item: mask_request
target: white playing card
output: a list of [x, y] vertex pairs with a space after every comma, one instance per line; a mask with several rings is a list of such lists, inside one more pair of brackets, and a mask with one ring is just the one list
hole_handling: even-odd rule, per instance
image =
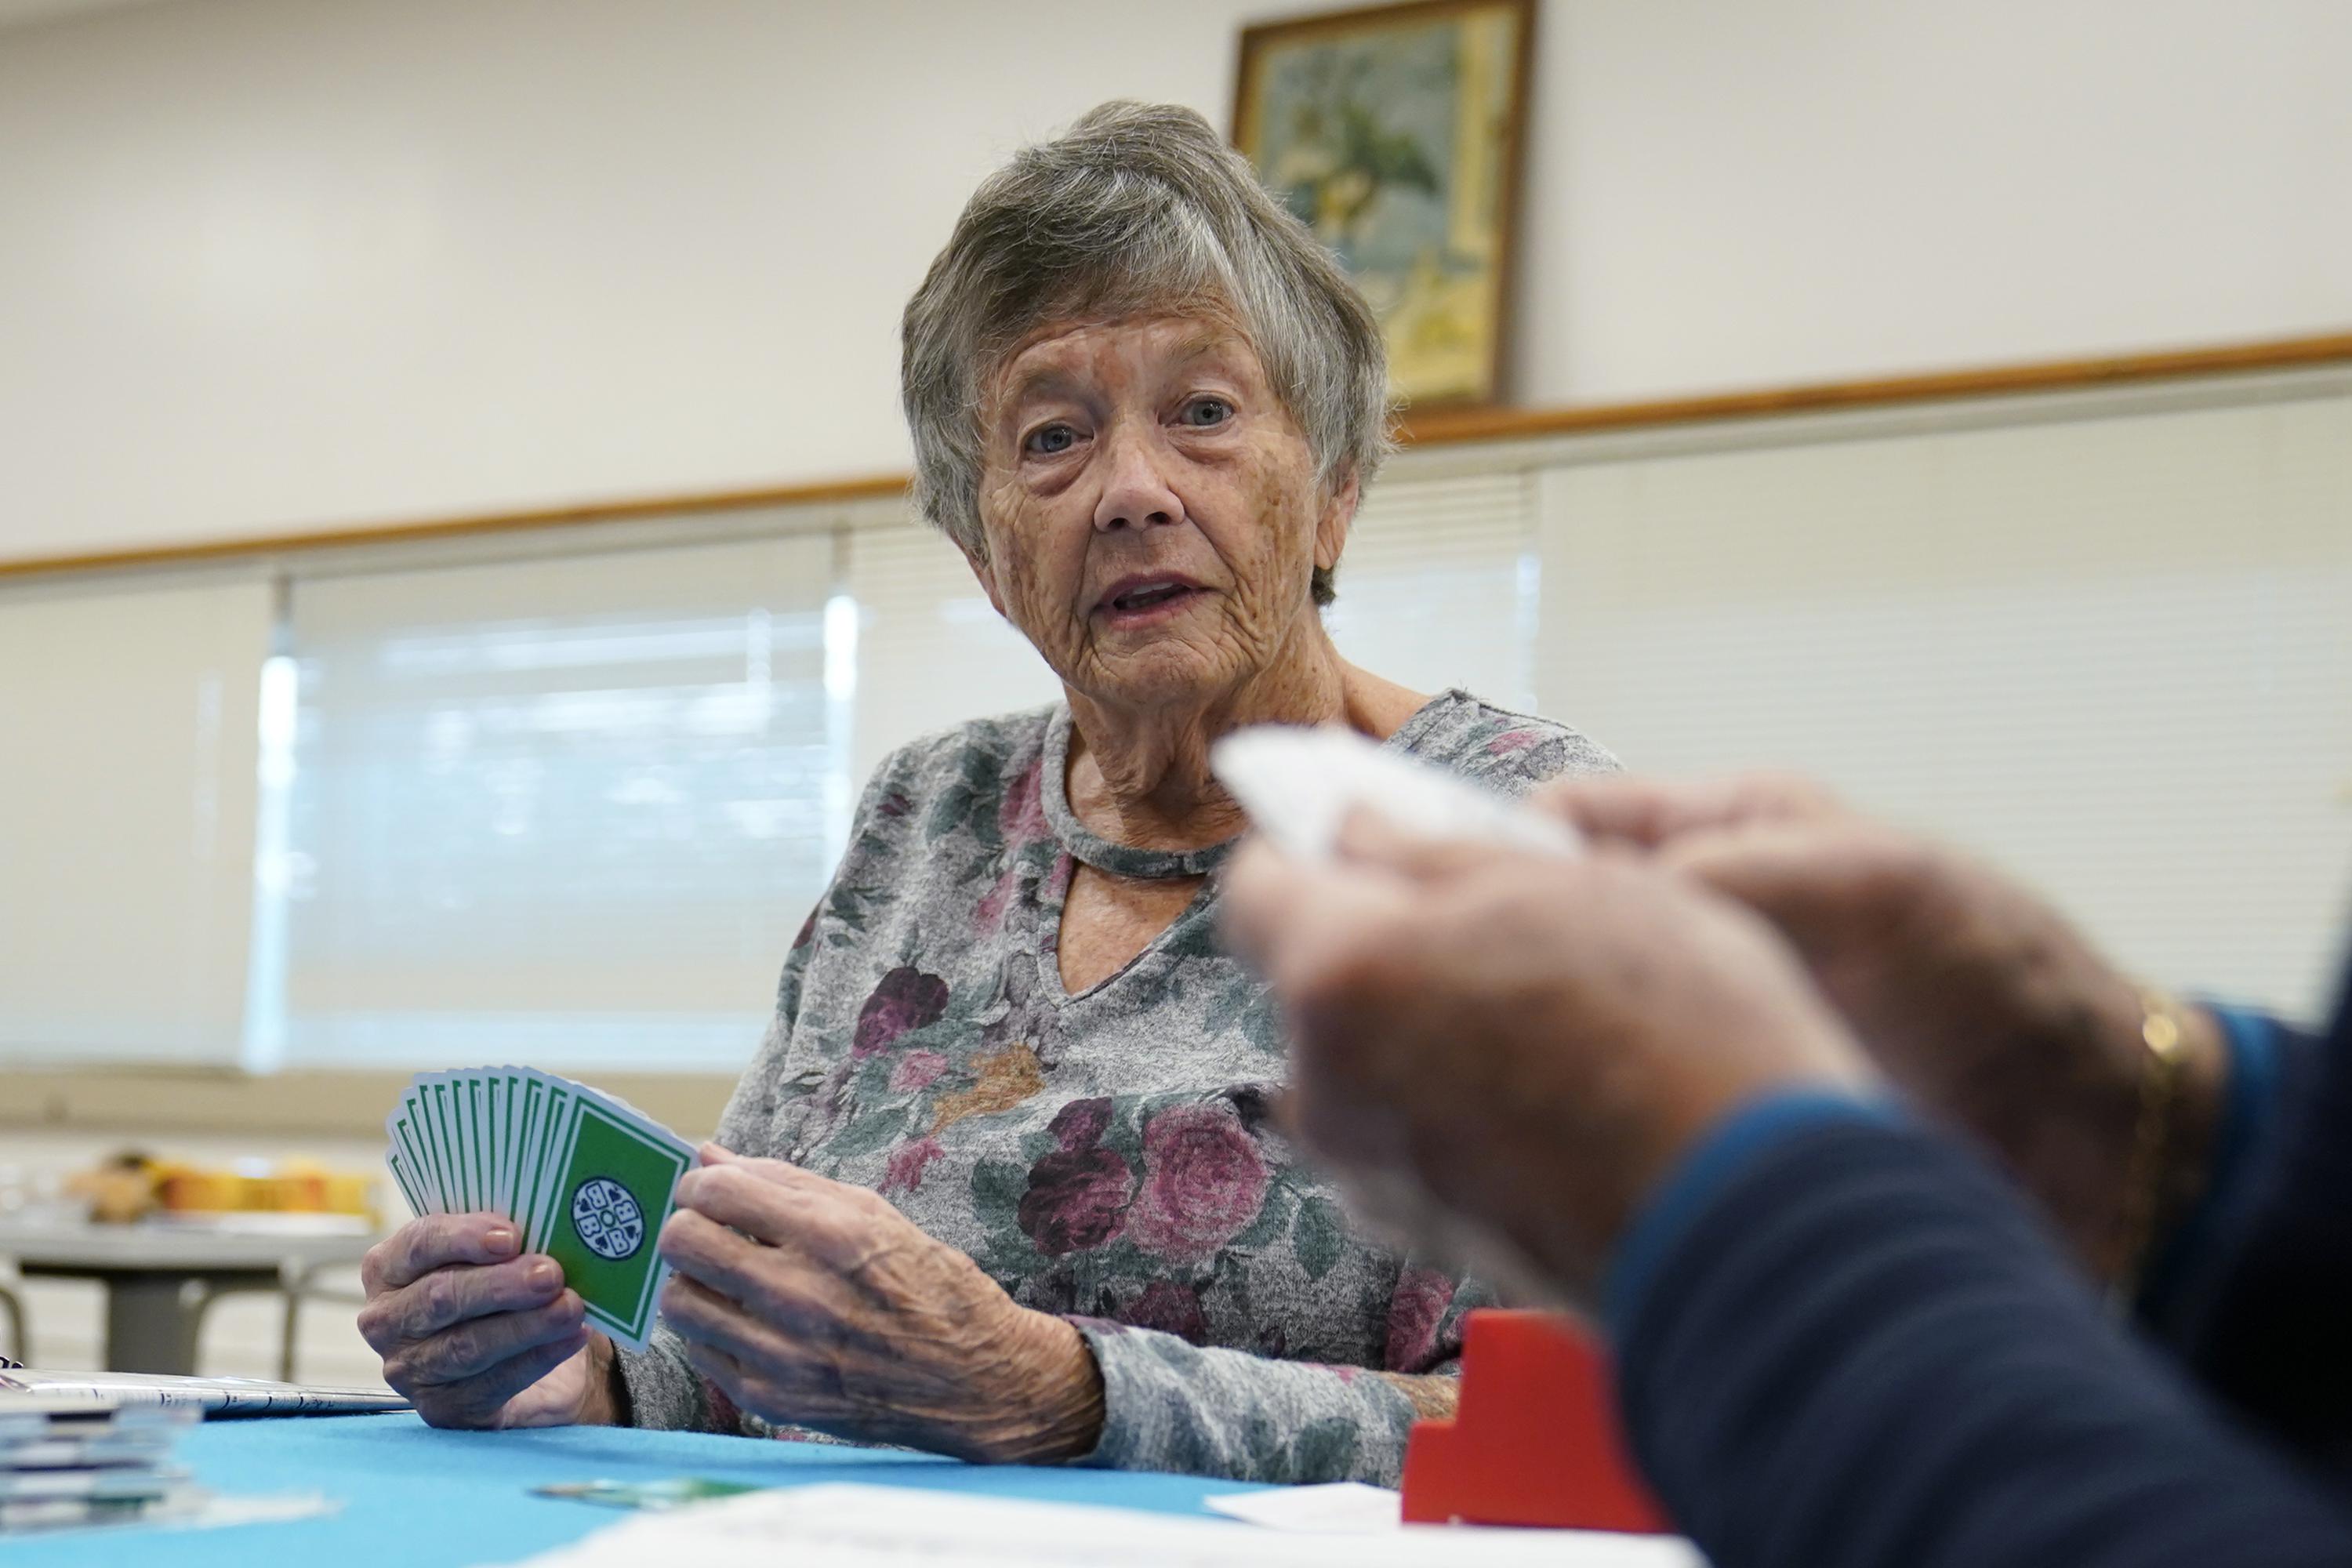
[[478, 1072], [466, 1070], [455, 1075], [456, 1105], [464, 1141], [461, 1163], [466, 1187], [466, 1203], [468, 1213], [483, 1208], [483, 1169], [485, 1159], [485, 1140], [480, 1101], [480, 1081]]
[[1217, 742], [1210, 755], [1213, 772], [1272, 841], [1291, 855], [1311, 861], [1329, 858], [1347, 816], [1360, 804], [1379, 813], [1402, 828], [1427, 837], [1478, 841], [1568, 857], [1581, 854], [1581, 838], [1570, 825], [1344, 729], [1266, 725], [1239, 731]]
[[445, 1213], [463, 1212], [462, 1184], [458, 1167], [458, 1149], [448, 1073], [435, 1073], [421, 1080], [425, 1107], [438, 1161], [439, 1198]]
[[484, 1205], [489, 1211], [503, 1213], [501, 1199], [503, 1167], [512, 1147], [512, 1131], [508, 1123], [508, 1080], [506, 1068], [488, 1068], [482, 1076], [483, 1094], [489, 1132], [487, 1143], [488, 1157]]
[[421, 1215], [430, 1212], [425, 1206], [420, 1191], [410, 1175], [403, 1154], [396, 1148], [387, 1154], [387, 1164], [403, 1196], [413, 1215]]
[[399, 1161], [399, 1173], [404, 1174], [404, 1191], [416, 1215], [438, 1212], [432, 1200], [432, 1190], [417, 1126], [417, 1110], [413, 1085], [403, 1096], [386, 1120], [387, 1137]]
[[523, 1069], [518, 1076], [520, 1110], [518, 1142], [510, 1158], [500, 1210], [514, 1218], [522, 1215], [527, 1194], [535, 1190], [535, 1176], [545, 1133], [550, 1098], [548, 1085], [541, 1075]]
[[472, 1130], [467, 1106], [467, 1088], [463, 1072], [454, 1070], [445, 1075], [441, 1084], [446, 1095], [454, 1161], [455, 1192], [451, 1194], [456, 1212], [470, 1212], [474, 1207], [472, 1169]]
[[517, 1216], [524, 1227], [528, 1243], [534, 1251], [544, 1248], [562, 1173], [557, 1167], [567, 1146], [569, 1122], [583, 1093], [583, 1086], [554, 1075], [539, 1075], [549, 1097], [535, 1155], [530, 1188]]

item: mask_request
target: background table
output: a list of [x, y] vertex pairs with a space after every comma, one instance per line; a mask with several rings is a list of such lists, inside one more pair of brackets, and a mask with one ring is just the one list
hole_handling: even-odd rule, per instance
[[211, 1299], [234, 1290], [293, 1289], [313, 1268], [358, 1262], [375, 1238], [365, 1226], [317, 1230], [270, 1221], [197, 1225], [172, 1222], [101, 1225], [81, 1220], [0, 1221], [0, 1257], [14, 1259], [23, 1275], [93, 1279], [107, 1288], [105, 1363], [109, 1370], [181, 1374], [193, 1373], [203, 1310]]
[[[249, 1568], [256, 1563], [316, 1564], [320, 1568], [440, 1568], [510, 1563], [569, 1542], [625, 1516], [613, 1510], [529, 1495], [532, 1485], [604, 1479], [642, 1481], [688, 1475], [775, 1486], [845, 1482], [916, 1487], [1200, 1515], [1204, 1496], [1260, 1489], [1193, 1478], [1054, 1468], [984, 1467], [892, 1451], [689, 1434], [576, 1427], [507, 1433], [436, 1432], [410, 1415], [209, 1422], [187, 1434], [182, 1452], [201, 1483], [225, 1493], [321, 1492], [344, 1503], [334, 1517], [205, 1531], [110, 1530], [67, 1536], [0, 1539], [0, 1568], [92, 1568], [150, 1562], [175, 1568]], [[774, 1563], [789, 1564], [789, 1549], [781, 1549]]]

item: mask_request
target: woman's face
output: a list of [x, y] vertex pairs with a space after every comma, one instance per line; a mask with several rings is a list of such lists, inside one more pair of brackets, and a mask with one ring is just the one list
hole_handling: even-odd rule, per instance
[[981, 510], [987, 556], [972, 564], [995, 607], [1028, 637], [1065, 682], [1100, 701], [1139, 707], [1209, 702], [1274, 663], [1289, 640], [1315, 623], [1310, 571], [1336, 564], [1355, 501], [1354, 485], [1323, 497], [1306, 438], [1275, 395], [1255, 351], [1230, 324], [1199, 315], [1053, 326], [1029, 338], [1001, 367], [983, 397]]

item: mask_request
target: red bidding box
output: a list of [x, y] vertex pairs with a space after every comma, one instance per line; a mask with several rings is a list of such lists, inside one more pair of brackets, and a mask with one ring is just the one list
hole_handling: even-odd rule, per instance
[[1673, 1528], [1633, 1468], [1616, 1414], [1607, 1353], [1572, 1323], [1552, 1313], [1481, 1310], [1466, 1317], [1460, 1397], [1455, 1419], [1416, 1422], [1410, 1437], [1402, 1480], [1402, 1516], [1406, 1522], [1533, 1526], [1643, 1533], [1669, 1533]]

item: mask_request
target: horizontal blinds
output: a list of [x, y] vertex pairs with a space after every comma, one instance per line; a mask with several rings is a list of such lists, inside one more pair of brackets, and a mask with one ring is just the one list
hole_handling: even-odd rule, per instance
[[1339, 601], [1327, 611], [1327, 626], [1344, 657], [1382, 677], [1431, 694], [1457, 686], [1516, 710], [1534, 706], [1533, 655], [1538, 594], [1531, 480], [1521, 472], [1490, 472], [1447, 478], [1417, 478], [1403, 462], [1366, 493], [1338, 573]]
[[850, 548], [849, 591], [859, 614], [854, 757], [856, 776], [862, 783], [891, 751], [913, 740], [981, 717], [1031, 708], [1060, 700], [1061, 685], [1035, 649], [993, 610], [960, 552], [936, 530], [894, 514], [856, 530]]
[[1559, 469], [1545, 479], [1547, 593], [1540, 667], [1547, 710], [1585, 725], [1639, 769], [1690, 773], [1771, 763], [1820, 774], [1870, 807], [1976, 847], [2051, 890], [2126, 963], [2155, 979], [2312, 1014], [2324, 1006], [2352, 870], [2352, 409], [2338, 397], [1598, 464]]
[[782, 956], [828, 875], [836, 836], [827, 805], [844, 764], [826, 672], [832, 540], [805, 537], [318, 580], [296, 585], [292, 632], [299, 683], [286, 829], [284, 957], [268, 1057], [296, 1062], [411, 1066], [514, 1059], [541, 1065], [735, 1068], [764, 1025]]
[[273, 594], [262, 581], [216, 581], [15, 592], [0, 598], [0, 714], [6, 715], [0, 773], [0, 1058], [17, 1063], [110, 1060], [226, 1064], [238, 1054], [252, 903], [257, 693], [270, 635]]

